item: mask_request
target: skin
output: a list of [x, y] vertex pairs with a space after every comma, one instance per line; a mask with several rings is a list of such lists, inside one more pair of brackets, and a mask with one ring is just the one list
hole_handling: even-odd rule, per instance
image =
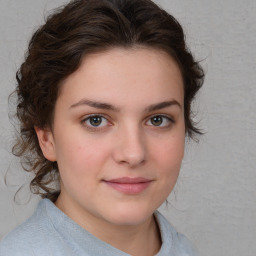
[[[154, 211], [164, 202], [172, 190], [178, 177], [184, 152], [185, 129], [184, 120], [184, 97], [182, 77], [178, 66], [170, 56], [159, 50], [137, 47], [127, 49], [117, 48], [86, 56], [78, 70], [72, 74], [63, 82], [56, 104], [52, 129], [36, 129], [41, 148], [46, 158], [51, 161], [57, 161], [61, 178], [61, 193], [55, 204], [59, 208], [78, 224], [97, 237], [117, 248], [132, 255], [153, 255], [159, 251], [161, 246], [161, 240], [158, 228], [153, 216]], [[148, 180], [146, 188], [137, 190], [135, 189], [120, 191], [110, 185], [109, 180], [124, 178], [142, 178]], [[90, 115], [98, 115], [94, 119]]]

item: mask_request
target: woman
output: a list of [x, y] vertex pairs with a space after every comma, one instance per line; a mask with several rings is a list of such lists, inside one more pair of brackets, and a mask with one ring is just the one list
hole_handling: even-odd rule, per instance
[[34, 215], [23, 224], [4, 238], [0, 246], [0, 255], [55, 255], [159, 255], [196, 255], [191, 246], [184, 236], [178, 234], [162, 215], [157, 210], [171, 192], [177, 180], [184, 151], [185, 135], [191, 137], [200, 131], [194, 125], [191, 115], [191, 103], [203, 82], [203, 70], [187, 49], [182, 28], [174, 18], [149, 0], [74, 0], [51, 15], [43, 26], [36, 31], [30, 42], [26, 58], [17, 74], [17, 94], [18, 98], [17, 115], [20, 121], [21, 139], [14, 148], [14, 153], [26, 159], [28, 165], [27, 169], [36, 174], [30, 185], [35, 193], [41, 194], [42, 198]]

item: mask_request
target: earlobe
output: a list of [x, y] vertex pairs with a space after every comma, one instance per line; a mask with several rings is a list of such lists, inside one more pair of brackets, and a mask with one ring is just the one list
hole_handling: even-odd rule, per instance
[[39, 144], [45, 158], [48, 160], [53, 162], [56, 161], [56, 157], [54, 140], [53, 135], [50, 129], [44, 128], [34, 127], [36, 133], [38, 138]]

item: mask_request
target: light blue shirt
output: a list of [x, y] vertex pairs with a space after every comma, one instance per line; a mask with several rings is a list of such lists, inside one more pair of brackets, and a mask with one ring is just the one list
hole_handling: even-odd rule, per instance
[[[39, 203], [35, 213], [28, 220], [6, 236], [0, 243], [0, 256], [108, 256], [128, 256], [128, 254], [117, 249], [97, 238], [88, 232], [77, 224], [60, 210], [48, 199], [42, 199]], [[157, 254], [157, 256], [196, 256], [196, 254], [189, 242], [184, 236], [176, 232], [174, 228], [169, 223], [159, 212], [155, 212], [155, 216], [158, 223], [161, 234], [162, 242], [161, 250]]]

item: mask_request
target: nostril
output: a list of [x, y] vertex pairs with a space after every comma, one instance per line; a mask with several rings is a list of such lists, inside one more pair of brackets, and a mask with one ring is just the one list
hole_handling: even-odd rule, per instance
[[113, 151], [114, 159], [117, 163], [122, 164], [126, 164], [130, 166], [130, 167], [134, 167], [140, 165], [144, 163], [146, 159], [146, 154], [147, 150], [145, 140], [141, 130], [136, 124], [130, 122], [125, 125], [120, 126], [120, 129], [118, 130], [118, 134], [116, 134], [117, 137], [115, 138], [116, 144], [113, 145]]
[[122, 147], [124, 148], [119, 147], [119, 149], [115, 151], [114, 156], [115, 161], [119, 163], [120, 164], [126, 164], [132, 167], [140, 165], [144, 163], [146, 159], [146, 155], [145, 150], [143, 147], [139, 148], [129, 147]]

